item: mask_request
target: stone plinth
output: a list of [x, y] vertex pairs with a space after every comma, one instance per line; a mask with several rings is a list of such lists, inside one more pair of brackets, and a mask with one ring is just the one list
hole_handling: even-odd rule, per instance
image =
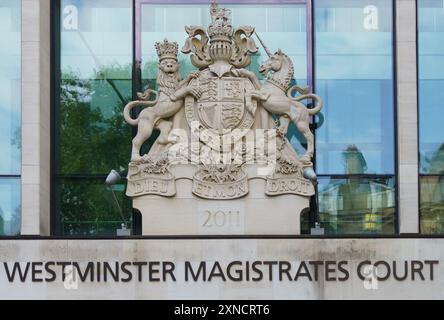
[[302, 211], [309, 208], [309, 197], [292, 194], [288, 194], [272, 197], [266, 195], [266, 178], [253, 175], [257, 168], [252, 167], [248, 168], [248, 195], [239, 199], [221, 200], [209, 200], [198, 197], [192, 193], [193, 185], [193, 175], [196, 169], [192, 165], [172, 168], [173, 174], [176, 178], [176, 195], [170, 198], [154, 195], [147, 195], [134, 198], [133, 207], [142, 213], [143, 235], [290, 235], [300, 235], [300, 216]]

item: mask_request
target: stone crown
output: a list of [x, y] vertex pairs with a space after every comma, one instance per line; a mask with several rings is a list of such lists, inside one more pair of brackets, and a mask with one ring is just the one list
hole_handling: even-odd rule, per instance
[[164, 42], [157, 42], [155, 45], [156, 50], [160, 60], [163, 60], [169, 58], [177, 60], [178, 52], [178, 43], [174, 42], [170, 42], [166, 39], [165, 38]]
[[231, 42], [233, 31], [232, 23], [231, 18], [231, 10], [224, 8], [219, 8], [217, 3], [213, 2], [210, 10], [212, 21], [208, 29], [208, 35], [212, 41], [227, 41]]

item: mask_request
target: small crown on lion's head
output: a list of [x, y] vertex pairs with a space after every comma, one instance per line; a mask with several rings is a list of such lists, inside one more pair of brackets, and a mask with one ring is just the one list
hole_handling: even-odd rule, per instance
[[170, 42], [166, 39], [162, 42], [157, 42], [155, 45], [156, 50], [160, 60], [163, 60], [169, 58], [177, 60], [178, 52], [178, 47], [179, 47], [177, 42]]

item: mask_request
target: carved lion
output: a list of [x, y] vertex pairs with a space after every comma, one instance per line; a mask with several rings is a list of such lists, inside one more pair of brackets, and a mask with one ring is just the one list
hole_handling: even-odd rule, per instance
[[[163, 120], [173, 117], [183, 106], [183, 99], [188, 95], [193, 95], [196, 99], [200, 99], [201, 93], [199, 89], [187, 86], [191, 80], [198, 77], [198, 73], [193, 73], [189, 75], [182, 81], [180, 81], [179, 70], [179, 64], [177, 60], [172, 58], [168, 58], [162, 60], [159, 64], [159, 68], [157, 82], [160, 88], [159, 92], [149, 89], [144, 92], [138, 94], [139, 100], [127, 104], [124, 110], [124, 116], [127, 123], [133, 126], [138, 126], [138, 132], [133, 141], [131, 162], [139, 162], [143, 159], [140, 155], [140, 150], [144, 142], [150, 138], [155, 128], [160, 129], [161, 134], [157, 142], [164, 144], [168, 144], [168, 136], [172, 126], [171, 122]], [[145, 107], [136, 120], [131, 117], [131, 110], [137, 107]], [[153, 95], [154, 100], [150, 100]]]

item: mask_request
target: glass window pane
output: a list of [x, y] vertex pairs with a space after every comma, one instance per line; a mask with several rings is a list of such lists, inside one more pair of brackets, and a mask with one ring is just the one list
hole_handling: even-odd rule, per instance
[[[95, 177], [108, 174], [111, 169], [124, 170], [129, 160], [132, 135], [132, 129], [123, 119], [122, 111], [127, 102], [132, 101], [133, 13], [131, 0], [61, 0], [61, 30], [54, 30], [61, 33], [61, 57], [60, 104], [56, 115], [57, 139], [55, 164], [57, 165], [56, 172], [59, 177], [56, 186], [57, 233], [63, 235], [78, 235], [89, 236], [116, 235], [116, 230], [122, 223], [119, 212], [113, 200], [111, 192], [104, 185], [105, 178], [93, 179]], [[124, 188], [122, 183], [117, 193], [126, 216], [130, 216], [131, 210], [130, 201], [124, 197]], [[67, 179], [73, 176], [81, 175], [82, 179]]]
[[0, 100], [0, 150], [1, 154], [0, 169], [0, 175], [4, 174], [8, 175], [12, 174], [19, 175], [21, 171], [21, 64], [21, 1], [13, 0], [1, 0], [0, 3]]
[[[116, 229], [121, 228], [122, 220], [118, 208], [114, 201], [111, 191], [105, 185], [103, 180], [99, 179], [82, 180], [76, 179], [61, 179], [57, 184], [57, 196], [60, 201], [57, 205], [56, 210], [59, 216], [57, 220], [58, 226], [58, 234], [63, 235], [102, 236], [116, 236]], [[132, 207], [131, 200], [124, 195], [125, 191], [126, 183], [122, 182], [114, 187], [117, 198], [122, 208], [125, 219], [128, 223], [131, 219]]]
[[132, 0], [97, 0], [93, 1], [75, 0], [61, 0], [61, 66], [60, 105], [57, 123], [59, 134], [57, 172], [63, 174], [107, 174], [111, 168], [119, 169], [125, 167], [129, 159], [131, 135], [131, 127], [124, 122], [122, 114], [123, 107], [132, 98]]
[[6, 178], [0, 178], [0, 236], [18, 236], [20, 233], [20, 204], [21, 200], [20, 191], [20, 179]]
[[[295, 67], [295, 77], [301, 85], [305, 85], [307, 76], [307, 51], [306, 28], [306, 5], [266, 5], [254, 4], [250, 5], [223, 5], [232, 10], [232, 20], [234, 28], [244, 25], [254, 26], [269, 48], [274, 51], [280, 48], [294, 59]], [[187, 35], [184, 29], [185, 26], [196, 25], [206, 27], [210, 24], [209, 4], [201, 5], [153, 5], [147, 4], [142, 6], [142, 47], [143, 77], [146, 81], [155, 79], [157, 75], [157, 64], [158, 58], [154, 49], [154, 44], [166, 38], [170, 41], [177, 41], [180, 48], [184, 45]], [[179, 53], [179, 59], [181, 63], [181, 70], [182, 76], [195, 69], [191, 64], [189, 56]], [[264, 50], [260, 47], [260, 53], [253, 57], [251, 68], [256, 71], [267, 58]]]
[[420, 150], [420, 172], [426, 174], [444, 174], [444, 130], [442, 130], [442, 116], [444, 108], [444, 92], [442, 89], [444, 85], [444, 48], [444, 6], [443, 1], [418, 1], [418, 20], [419, 30], [418, 37], [419, 59], [419, 90]]
[[[60, 160], [56, 163], [59, 167], [59, 173], [66, 174], [107, 174], [112, 168], [117, 169], [124, 168], [129, 161], [131, 134], [131, 128], [124, 120], [122, 111], [126, 101], [130, 100], [132, 87], [131, 80], [112, 80], [112, 86], [106, 81], [94, 79], [86, 80], [79, 79], [74, 76], [69, 80], [67, 74], [61, 84], [61, 92], [59, 125], [59, 154]], [[124, 94], [123, 101], [116, 94]]]
[[[370, 2], [362, 0], [316, 0], [315, 5], [316, 73], [315, 77], [316, 93], [324, 99], [325, 103], [321, 118], [325, 120], [316, 133], [316, 152], [317, 170], [318, 174], [394, 174], [394, 111], [392, 5], [392, 0], [378, 0]], [[343, 155], [351, 150], [359, 151], [365, 161], [365, 166], [352, 168], [344, 166]]]
[[426, 234], [444, 234], [444, 176], [431, 176], [429, 177], [420, 177], [420, 193], [421, 197], [420, 201], [421, 233]]
[[336, 179], [330, 178], [320, 178], [319, 185], [319, 221], [327, 234], [393, 234], [395, 231], [395, 206], [396, 202], [395, 185], [394, 179], [382, 178], [375, 179], [359, 178]]
[[420, 176], [420, 210], [421, 232], [425, 234], [444, 234], [444, 132], [442, 128], [442, 116], [444, 104], [444, 94], [442, 89], [444, 85], [444, 68], [442, 62], [444, 58], [444, 5], [443, 1], [433, 0], [418, 1], [418, 26], [419, 100], [420, 149], [420, 173], [434, 176]]

